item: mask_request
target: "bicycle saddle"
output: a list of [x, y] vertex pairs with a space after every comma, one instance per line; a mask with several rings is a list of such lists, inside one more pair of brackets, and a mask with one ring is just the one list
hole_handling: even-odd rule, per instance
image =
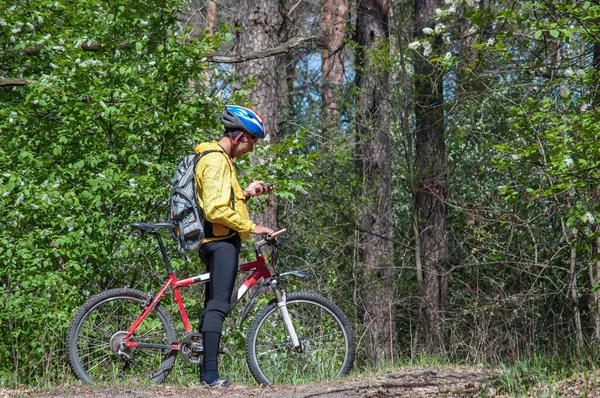
[[139, 229], [144, 232], [151, 233], [156, 232], [157, 229], [162, 228], [169, 228], [171, 229], [175, 226], [171, 223], [166, 222], [158, 223], [149, 223], [139, 222], [135, 222], [130, 225], [132, 226]]

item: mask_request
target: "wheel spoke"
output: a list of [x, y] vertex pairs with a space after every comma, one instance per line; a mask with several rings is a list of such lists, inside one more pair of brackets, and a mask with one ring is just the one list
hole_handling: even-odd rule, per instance
[[[69, 361], [77, 376], [84, 381], [117, 381], [123, 373], [125, 362], [120, 354], [121, 350], [131, 358], [125, 378], [136, 377], [149, 380], [161, 368], [161, 372], [155, 381], [161, 382], [173, 366], [174, 355], [167, 359], [167, 350], [131, 347], [126, 347], [123, 343], [128, 329], [141, 313], [142, 304], [147, 301], [146, 295], [133, 289], [114, 289], [93, 297], [76, 316], [69, 327]], [[150, 311], [131, 338], [133, 342], [164, 345], [176, 339], [176, 334], [172, 319], [163, 307], [159, 305]]]
[[312, 380], [327, 379], [346, 372], [350, 369], [353, 357], [353, 343], [350, 326], [342, 312], [329, 301], [310, 293], [293, 293], [288, 296], [287, 309], [296, 333], [299, 338], [303, 351], [297, 352], [286, 331], [280, 312], [274, 304], [263, 311], [250, 328], [248, 343], [252, 347], [249, 351], [248, 362], [255, 377], [260, 383], [300, 382]]

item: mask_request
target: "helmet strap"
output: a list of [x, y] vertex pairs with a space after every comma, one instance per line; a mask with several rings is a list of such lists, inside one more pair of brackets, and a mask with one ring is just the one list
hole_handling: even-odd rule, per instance
[[229, 155], [231, 160], [233, 160], [235, 147], [240, 140], [244, 135], [245, 134], [243, 131], [239, 131], [242, 132], [234, 139], [233, 139], [231, 130], [229, 133], [229, 137], [231, 150]]

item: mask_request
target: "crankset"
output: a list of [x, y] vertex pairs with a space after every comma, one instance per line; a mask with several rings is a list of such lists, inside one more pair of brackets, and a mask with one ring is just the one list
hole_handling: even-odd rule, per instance
[[202, 334], [198, 333], [189, 332], [185, 333], [180, 342], [180, 352], [183, 359], [190, 363], [194, 365], [198, 365], [201, 363], [203, 354], [204, 352], [202, 340]]

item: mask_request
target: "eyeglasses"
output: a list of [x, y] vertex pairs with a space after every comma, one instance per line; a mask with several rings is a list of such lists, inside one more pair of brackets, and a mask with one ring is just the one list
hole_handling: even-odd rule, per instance
[[245, 135], [250, 138], [249, 139], [253, 141], [254, 142], [258, 141], [258, 140], [260, 137], [256, 135], [248, 133]]

